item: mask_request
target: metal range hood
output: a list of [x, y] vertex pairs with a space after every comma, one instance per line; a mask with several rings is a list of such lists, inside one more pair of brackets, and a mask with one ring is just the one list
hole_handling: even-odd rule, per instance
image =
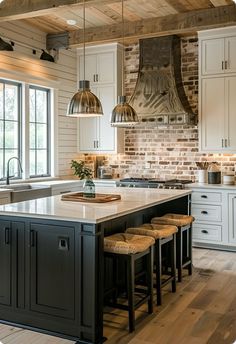
[[136, 111], [139, 116], [142, 116], [142, 121], [146, 117], [155, 117], [158, 124], [196, 124], [196, 115], [193, 114], [185, 93], [183, 86], [181, 74], [181, 49], [179, 37], [171, 35], [162, 37], [144, 39], [140, 40], [140, 60], [138, 77], [134, 93], [129, 103]]

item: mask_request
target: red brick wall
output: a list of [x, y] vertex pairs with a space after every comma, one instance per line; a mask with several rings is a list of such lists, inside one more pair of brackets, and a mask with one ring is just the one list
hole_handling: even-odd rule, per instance
[[[197, 172], [196, 161], [216, 161], [220, 162], [222, 171], [232, 171], [236, 162], [236, 155], [210, 154], [202, 154], [198, 152], [198, 130], [197, 126], [190, 126], [186, 125], [182, 126], [176, 125], [165, 127], [158, 126], [154, 124], [142, 124], [133, 129], [126, 129], [125, 134], [125, 154], [115, 156], [111, 155], [106, 157], [108, 163], [114, 167], [114, 172], [122, 177], [127, 176], [136, 176], [171, 178], [191, 178], [194, 180], [197, 176]], [[193, 111], [197, 116], [198, 100], [198, 42], [196, 37], [184, 37], [181, 42], [182, 44], [182, 76], [186, 94]], [[125, 86], [127, 96], [131, 96], [135, 86], [137, 78], [139, 62], [139, 43], [126, 46], [125, 57]], [[86, 156], [87, 161], [95, 158], [93, 156]], [[145, 168], [150, 163], [151, 168]]]

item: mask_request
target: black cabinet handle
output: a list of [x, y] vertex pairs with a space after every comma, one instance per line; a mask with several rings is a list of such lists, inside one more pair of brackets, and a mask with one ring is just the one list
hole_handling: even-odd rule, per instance
[[68, 190], [66, 191], [61, 191], [60, 194], [70, 193], [72, 191]]
[[206, 199], [207, 197], [207, 195], [201, 195], [201, 199], [202, 198]]
[[202, 233], [207, 234], [208, 234], [208, 231], [206, 230], [201, 230]]
[[59, 237], [58, 240], [58, 249], [64, 251], [69, 251], [69, 238], [67, 237]]
[[10, 235], [11, 237], [10, 232], [10, 228], [6, 227], [5, 230], [5, 244], [8, 245], [9, 245], [11, 240]]
[[201, 214], [208, 214], [208, 212], [206, 211], [201, 211]]

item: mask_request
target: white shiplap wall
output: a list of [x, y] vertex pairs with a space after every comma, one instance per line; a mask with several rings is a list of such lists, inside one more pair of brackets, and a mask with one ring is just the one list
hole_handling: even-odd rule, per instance
[[[77, 120], [74, 118], [69, 118], [65, 116], [68, 103], [77, 87], [76, 54], [75, 50], [60, 50], [59, 54], [59, 58], [56, 63], [40, 60], [39, 57], [41, 53], [40, 49], [45, 49], [46, 43], [46, 34], [20, 21], [6, 22], [0, 23], [0, 37], [7, 40], [15, 41], [14, 52], [0, 52], [0, 78], [12, 75], [11, 79], [16, 80], [34, 81], [38, 84], [51, 86], [57, 89], [57, 110], [54, 115], [56, 127], [55, 129], [56, 135], [56, 153], [55, 160], [57, 165], [55, 170], [57, 175], [63, 176], [71, 174], [70, 165], [70, 160], [76, 157], [77, 149]], [[33, 48], [37, 49], [34, 56], [32, 52]]]

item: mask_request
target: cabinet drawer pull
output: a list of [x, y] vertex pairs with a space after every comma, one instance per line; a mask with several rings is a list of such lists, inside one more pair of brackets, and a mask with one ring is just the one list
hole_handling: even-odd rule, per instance
[[95, 83], [96, 80], [95, 73], [93, 76], [93, 80]]
[[222, 71], [224, 68], [224, 61], [222, 61]]
[[10, 239], [10, 235], [11, 237], [10, 232], [10, 228], [7, 228], [6, 226], [5, 231], [5, 244], [8, 245], [9, 245], [11, 240]]
[[209, 197], [206, 195], [200, 195], [202, 196], [200, 197], [205, 199]]
[[208, 234], [208, 231], [206, 230], [201, 230], [202, 233], [207, 234]]
[[70, 193], [72, 191], [68, 190], [66, 191], [61, 191], [60, 194]]
[[64, 251], [69, 251], [69, 238], [67, 237], [59, 237], [58, 240], [58, 249]]
[[227, 144], [227, 139], [225, 139], [225, 147], [229, 146]]
[[224, 139], [222, 139], [222, 149], [224, 146]]
[[225, 62], [225, 69], [229, 68], [228, 67], [228, 64], [226, 60]]
[[208, 214], [208, 212], [206, 211], [201, 211], [201, 214]]
[[96, 74], [96, 80], [98, 83], [98, 74]]

